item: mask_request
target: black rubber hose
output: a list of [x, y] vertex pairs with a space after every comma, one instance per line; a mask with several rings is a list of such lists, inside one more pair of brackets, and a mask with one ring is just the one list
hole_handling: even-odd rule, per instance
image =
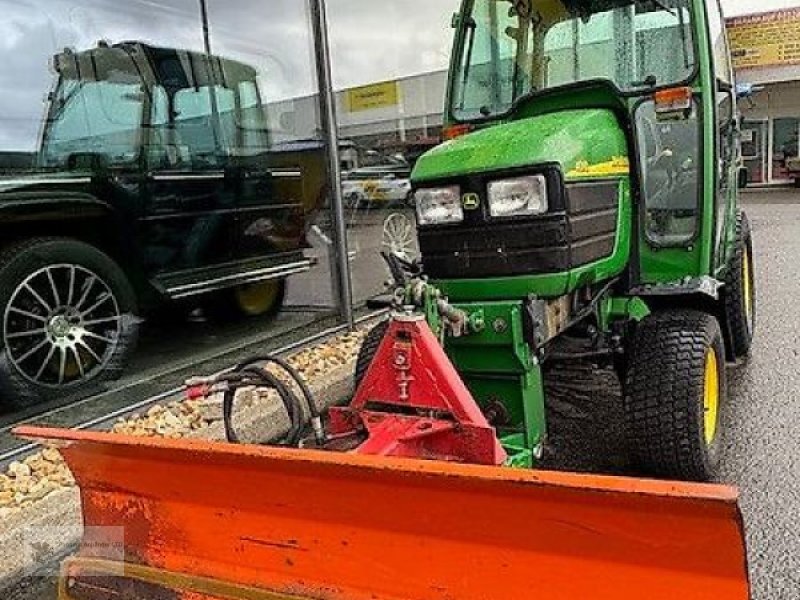
[[226, 437], [230, 443], [239, 443], [239, 438], [235, 431], [232, 421], [233, 407], [237, 390], [243, 387], [257, 387], [275, 389], [283, 403], [290, 421], [290, 429], [284, 439], [284, 444], [294, 446], [298, 445], [303, 429], [303, 412], [299, 398], [276, 376], [252, 363], [237, 366], [234, 372], [221, 376], [217, 382], [226, 382], [230, 385], [223, 395], [223, 418]]
[[285, 407], [291, 423], [290, 429], [285, 439], [285, 443], [289, 445], [297, 445], [302, 434], [303, 426], [303, 412], [301, 402], [295, 393], [282, 381], [272, 373], [254, 364], [243, 367], [242, 372], [251, 374], [257, 379], [263, 380], [263, 387], [272, 388], [276, 390]]
[[264, 355], [250, 358], [240, 363], [234, 368], [234, 372], [238, 372], [247, 367], [264, 363], [274, 363], [284, 370], [298, 386], [304, 395], [309, 413], [312, 418], [320, 418], [321, 416], [310, 390], [300, 374], [290, 363], [281, 357], [270, 355]]

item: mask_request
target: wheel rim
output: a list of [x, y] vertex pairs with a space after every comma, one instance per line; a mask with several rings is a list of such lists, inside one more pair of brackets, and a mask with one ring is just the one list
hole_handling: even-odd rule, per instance
[[27, 380], [44, 387], [68, 387], [89, 380], [104, 369], [113, 355], [119, 342], [122, 325], [122, 317], [117, 300], [109, 286], [94, 272], [80, 265], [60, 264], [41, 268], [30, 275], [14, 290], [5, 309], [3, 327], [3, 340], [8, 358], [17, 371]]
[[718, 424], [719, 406], [719, 378], [718, 363], [715, 351], [713, 349], [709, 349], [706, 356], [704, 386], [704, 431], [706, 444], [711, 445], [715, 438]]
[[414, 242], [415, 238], [413, 226], [410, 220], [403, 214], [396, 213], [388, 216], [384, 222], [383, 229], [382, 245], [390, 252], [397, 253], [404, 257], [408, 258], [414, 253]]
[[745, 247], [743, 254], [743, 263], [742, 268], [743, 286], [744, 304], [746, 320], [749, 328], [752, 330], [753, 309], [753, 291], [750, 255], [749, 249]]
[[277, 280], [257, 283], [237, 287], [235, 292], [238, 304], [243, 312], [251, 316], [257, 316], [265, 313], [274, 307], [279, 295], [280, 284]]

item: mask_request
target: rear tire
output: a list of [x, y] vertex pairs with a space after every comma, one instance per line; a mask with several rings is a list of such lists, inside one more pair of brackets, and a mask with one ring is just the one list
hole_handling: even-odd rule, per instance
[[218, 321], [233, 321], [245, 318], [269, 318], [275, 316], [280, 310], [284, 303], [286, 292], [286, 279], [277, 279], [234, 287], [216, 292], [204, 300], [203, 305], [204, 312], [211, 318]]
[[137, 342], [140, 322], [135, 294], [124, 272], [109, 256], [89, 244], [65, 238], [37, 238], [13, 245], [0, 253], [0, 316], [2, 320], [0, 342], [0, 393], [3, 401], [19, 407], [70, 394], [86, 393], [100, 382], [118, 378]]
[[367, 334], [358, 353], [356, 362], [354, 378], [354, 386], [356, 390], [359, 387], [369, 367], [373, 360], [382, 341], [386, 334], [389, 325], [389, 321], [383, 321], [373, 327]]
[[735, 248], [730, 262], [723, 292], [723, 305], [727, 328], [729, 347], [729, 358], [734, 359], [744, 358], [749, 354], [756, 325], [756, 295], [751, 232], [747, 216], [742, 210], [737, 214]]
[[625, 386], [624, 407], [627, 440], [630, 454], [636, 467], [651, 476], [694, 481], [706, 481], [712, 478], [719, 461], [720, 437], [720, 408], [724, 407], [726, 395], [725, 358], [721, 329], [716, 318], [705, 313], [689, 310], [669, 310], [653, 314], [639, 324], [634, 336]]

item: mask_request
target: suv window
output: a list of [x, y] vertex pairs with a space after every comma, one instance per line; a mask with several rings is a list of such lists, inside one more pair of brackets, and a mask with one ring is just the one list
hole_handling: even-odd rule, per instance
[[138, 154], [139, 127], [141, 122], [144, 96], [140, 83], [124, 83], [105, 80], [93, 81], [71, 79], [63, 81], [56, 92], [42, 153], [43, 166], [69, 166], [72, 157], [82, 154], [100, 154], [109, 165], [128, 163], [134, 160]]
[[237, 124], [241, 131], [241, 147], [237, 149], [240, 156], [251, 156], [266, 152], [269, 148], [269, 137], [266, 116], [257, 85], [254, 81], [245, 81], [240, 83], [238, 87], [241, 109], [240, 119]]
[[[231, 147], [235, 140], [235, 98], [232, 90], [218, 86], [213, 87], [189, 88], [178, 91], [175, 95], [174, 103], [175, 107], [174, 144], [178, 146], [182, 157], [189, 156], [192, 168], [216, 168], [223, 167]], [[215, 110], [220, 119], [217, 127], [213, 116]]]

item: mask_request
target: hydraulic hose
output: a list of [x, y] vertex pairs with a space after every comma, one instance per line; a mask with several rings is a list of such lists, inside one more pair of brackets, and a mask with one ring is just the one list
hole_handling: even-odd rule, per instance
[[252, 357], [238, 364], [236, 369], [259, 363], [275, 364], [285, 372], [297, 385], [303, 394], [310, 417], [311, 425], [317, 442], [321, 444], [325, 441], [325, 434], [322, 421], [322, 418], [311, 391], [299, 372], [287, 361], [279, 356], [269, 355], [258, 356]]
[[302, 408], [298, 397], [275, 375], [254, 365], [247, 365], [239, 371], [232, 373], [228, 381], [229, 385], [223, 396], [223, 419], [227, 440], [237, 444], [240, 440], [234, 429], [232, 421], [233, 408], [236, 392], [239, 388], [251, 386], [275, 390], [283, 403], [290, 421], [290, 428], [284, 439], [283, 444], [295, 447], [299, 442], [303, 427]]
[[237, 390], [246, 387], [252, 387], [275, 390], [283, 404], [290, 422], [289, 431], [280, 443], [291, 446], [297, 446], [302, 435], [304, 423], [304, 412], [301, 400], [294, 390], [277, 376], [264, 368], [264, 364], [274, 364], [286, 374], [290, 380], [296, 384], [304, 397], [316, 440], [320, 444], [325, 442], [325, 434], [320, 413], [310, 390], [298, 371], [282, 358], [270, 355], [252, 357], [238, 364], [230, 371], [213, 378], [210, 389], [216, 388], [223, 391], [223, 422], [227, 440], [232, 443], [239, 443], [240, 439], [233, 425], [233, 410]]

